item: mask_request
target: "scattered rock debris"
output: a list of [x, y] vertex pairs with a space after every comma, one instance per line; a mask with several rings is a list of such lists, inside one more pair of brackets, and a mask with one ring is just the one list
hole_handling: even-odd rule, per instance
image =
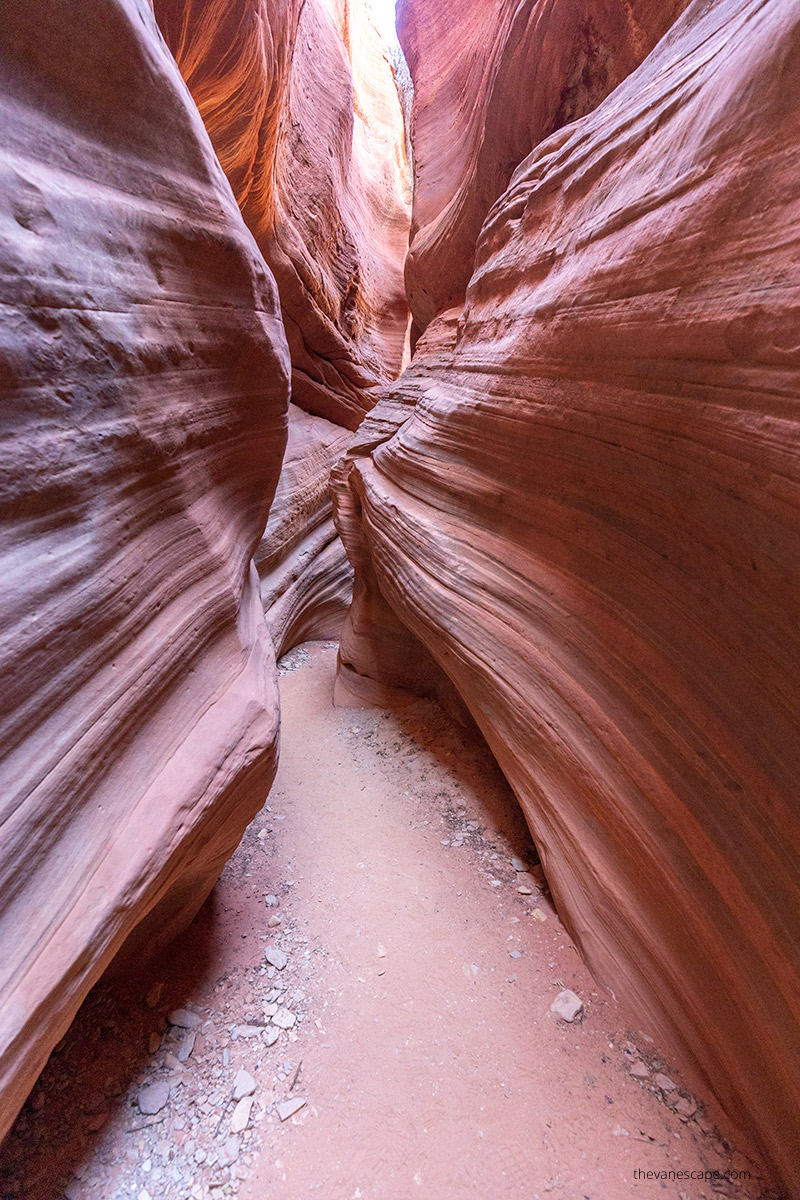
[[[317, 1143], [320, 1102], [319, 1058], [325, 1048], [328, 1007], [357, 1032], [359, 1053], [364, 1016], [359, 1003], [369, 994], [368, 975], [378, 995], [393, 977], [426, 973], [405, 944], [381, 928], [392, 955], [374, 935], [364, 944], [356, 992], [340, 1002], [345, 983], [325, 997], [318, 982], [337, 950], [337, 932], [312, 934], [293, 897], [303, 869], [287, 860], [289, 870], [275, 871], [285, 798], [276, 788], [225, 871], [220, 891], [226, 898], [225, 937], [215, 945], [214, 898], [173, 950], [143, 983], [102, 982], [91, 994], [27, 1102], [0, 1160], [1, 1200], [228, 1200], [262, 1200], [286, 1171], [306, 1126]], [[340, 748], [379, 763], [409, 800], [406, 819], [429, 836], [430, 854], [470, 872], [483, 914], [489, 912], [487, 946], [462, 946], [454, 968], [462, 986], [498, 998], [489, 1020], [498, 1021], [503, 994], [524, 999], [542, 954], [533, 951], [540, 941], [554, 957], [567, 943], [528, 833], [502, 830], [499, 812], [478, 807], [461, 786], [463, 759], [473, 753], [461, 732], [424, 701], [416, 724], [368, 710], [357, 725], [339, 725]], [[615, 1066], [610, 1047], [579, 1077], [582, 1091], [597, 1095], [592, 1119], [605, 1121], [601, 1137], [616, 1135], [659, 1154], [669, 1138], [698, 1136], [708, 1148], [709, 1162], [723, 1164], [727, 1146], [696, 1099], [664, 1073], [665, 1064], [639, 1046], [645, 1035], [613, 1047], [625, 1058]], [[584, 1011], [579, 995], [562, 985], [552, 1010], [564, 1020], [538, 1023], [560, 1062], [586, 1055], [591, 1039], [598, 1036], [603, 1001], [594, 1020], [581, 1031], [577, 1050], [575, 1024]], [[529, 1200], [531, 1170], [502, 1145], [497, 1159], [480, 1129], [470, 1143], [486, 1149], [487, 1177], [498, 1200]], [[354, 1157], [373, 1107], [383, 1102], [380, 1089], [348, 1109], [349, 1083], [328, 1100], [327, 1121], [340, 1114], [350, 1146], [335, 1145], [335, 1154]], [[410, 1039], [420, 1057], [411, 1078], [439, 1062], [440, 998], [426, 979], [424, 1036]], [[618, 1101], [624, 1086], [662, 1118], [658, 1131], [640, 1127]], [[503, 1083], [489, 1103], [504, 1115], [526, 1103]], [[313, 655], [301, 646], [278, 664], [282, 676], [308, 665]], [[410, 1167], [414, 1188], [433, 1196], [427, 1170]], [[583, 991], [586, 979], [560, 960], [557, 971]], [[542, 1185], [542, 1193], [567, 1194], [561, 1174]], [[407, 1156], [404, 1128], [398, 1127], [397, 1148], [403, 1162]], [[341, 1195], [369, 1195], [362, 1180]], [[454, 766], [434, 766], [426, 747]], [[301, 1156], [297, 1167], [306, 1186], [308, 1163]], [[542, 961], [550, 985], [557, 963]], [[293, 1096], [303, 1062], [303, 1096]], [[577, 1133], [578, 1158], [583, 1153], [586, 1128]], [[505, 946], [520, 975], [509, 976]], [[712, 1193], [696, 1193], [691, 1200], [713, 1200]], [[624, 1125], [607, 1120], [605, 1112], [624, 1118]]]

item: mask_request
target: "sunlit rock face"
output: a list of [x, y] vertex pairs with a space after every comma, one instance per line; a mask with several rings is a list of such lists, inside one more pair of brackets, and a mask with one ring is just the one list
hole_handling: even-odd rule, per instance
[[416, 338], [437, 314], [462, 303], [473, 266], [476, 241], [488, 210], [506, 187], [515, 168], [543, 138], [592, 110], [637, 66], [685, 8], [689, 0], [502, 0], [459, 0], [457, 20], [452, 5], [439, 0], [399, 0], [398, 33], [413, 76], [414, 98], [411, 121], [414, 168], [414, 208], [406, 278]]
[[[800, 1085], [795, 1065], [800, 1036], [798, 844], [800, 559], [798, 396], [800, 388], [800, 296], [792, 256], [800, 231], [797, 166], [800, 5], [794, 0], [723, 0], [692, 4], [639, 68], [593, 112], [544, 140], [520, 165], [482, 227], [463, 313], [445, 311], [430, 326], [410, 371], [386, 392], [340, 471], [339, 518], [357, 570], [356, 602], [342, 645], [342, 689], [351, 695], [359, 682], [435, 689], [434, 665], [455, 684], [494, 750], [528, 817], [562, 916], [600, 981], [625, 1002], [634, 1020], [703, 1080], [757, 1144], [788, 1195], [798, 1196]], [[427, 652], [417, 681], [411, 655], [398, 650], [403, 638]]]
[[[350, 597], [351, 575], [341, 544], [331, 526], [329, 494], [319, 486], [322, 449], [328, 448], [328, 473], [346, 440], [332, 435], [331, 425], [353, 432], [375, 401], [375, 388], [395, 377], [401, 367], [408, 317], [402, 274], [410, 219], [410, 182], [399, 93], [365, 0], [154, 0], [157, 18], [201, 113], [244, 216], [276, 278], [292, 359], [293, 419], [300, 419], [279, 493], [291, 522], [304, 512], [307, 532], [272, 521], [259, 555], [268, 620], [281, 646], [287, 648], [297, 630], [314, 637], [338, 633]], [[327, 521], [324, 564], [305, 553]], [[305, 470], [295, 452], [304, 442], [313, 462]]]
[[274, 774], [278, 713], [274, 663], [252, 560], [279, 475], [286, 437], [289, 358], [273, 279], [241, 217], [208, 137], [144, 0], [4, 0], [0, 29], [0, 267], [3, 306], [0, 367], [4, 422], [1, 515], [2, 727], [0, 884], [0, 1136], [90, 987], [132, 930], [136, 952], [153, 951], [194, 915], [264, 797]]

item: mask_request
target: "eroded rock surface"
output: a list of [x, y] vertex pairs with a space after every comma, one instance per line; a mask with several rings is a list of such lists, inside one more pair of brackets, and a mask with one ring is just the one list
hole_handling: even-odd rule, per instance
[[[292, 422], [297, 423], [279, 493], [287, 527], [274, 515], [258, 556], [268, 574], [262, 587], [270, 625], [284, 649], [297, 633], [307, 637], [337, 634], [351, 596], [351, 575], [344, 551], [331, 525], [329, 493], [320, 486], [327, 451], [327, 474], [347, 440], [332, 434], [332, 425], [353, 432], [375, 401], [377, 386], [394, 378], [401, 368], [408, 316], [402, 273], [410, 219], [410, 187], [402, 112], [391, 68], [369, 15], [369, 0], [155, 0], [155, 13], [201, 113], [245, 218], [277, 280], [292, 359]], [[302, 467], [299, 451], [308, 447], [310, 462]], [[318, 561], [311, 547], [325, 553]]]
[[473, 268], [475, 245], [487, 212], [506, 187], [515, 168], [546, 135], [589, 112], [635, 68], [686, 7], [688, 0], [544, 0], [459, 0], [457, 20], [452, 5], [438, 0], [399, 0], [398, 31], [413, 78], [412, 136], [414, 171], [414, 208], [406, 278], [416, 338], [437, 314], [462, 303]]
[[306, 640], [338, 638], [352, 591], [353, 571], [333, 522], [330, 483], [331, 464], [344, 453], [353, 435], [347, 429], [291, 406], [290, 411], [289, 437], [283, 468], [267, 526], [255, 558], [261, 581], [262, 601], [277, 655]]
[[386, 390], [379, 404], [369, 414], [334, 469], [332, 477], [335, 522], [355, 573], [352, 602], [342, 628], [335, 691], [336, 703], [341, 706], [396, 706], [406, 698], [425, 697], [436, 700], [450, 713], [463, 718], [464, 706], [449, 677], [394, 607], [383, 597], [375, 559], [380, 545], [371, 535], [372, 511], [365, 503], [360, 473], [372, 471], [371, 455], [382, 448], [414, 413], [417, 403], [423, 401], [427, 390], [447, 368], [452, 355], [460, 309], [448, 311], [430, 325], [418, 343], [416, 356], [395, 387]]
[[289, 360], [273, 279], [242, 219], [202, 123], [143, 0], [6, 0], [0, 22], [0, 173], [0, 262], [3, 314], [1, 378], [4, 421], [2, 484], [2, 827], [0, 874], [0, 1136], [89, 989], [133, 929], [137, 954], [166, 941], [195, 913], [264, 797], [274, 774], [278, 717], [274, 659], [263, 617], [252, 555], [265, 524], [285, 445]]
[[342, 471], [341, 524], [364, 587], [343, 641], [347, 689], [362, 675], [397, 685], [395, 632], [383, 641], [382, 605], [406, 637], [427, 648], [422, 691], [434, 661], [455, 684], [486, 736], [525, 809], [559, 907], [598, 979], [625, 1000], [641, 1027], [680, 1050], [739, 1124], [753, 1134], [788, 1195], [798, 1196], [800, 1085], [794, 1065], [800, 1032], [796, 782], [800, 771], [800, 715], [797, 697], [800, 539], [797, 401], [800, 297], [791, 258], [800, 226], [796, 185], [800, 6], [795, 0], [693, 3], [641, 67], [593, 112], [549, 137], [522, 163], [483, 227], [464, 311], [432, 324], [433, 341], [370, 417]]

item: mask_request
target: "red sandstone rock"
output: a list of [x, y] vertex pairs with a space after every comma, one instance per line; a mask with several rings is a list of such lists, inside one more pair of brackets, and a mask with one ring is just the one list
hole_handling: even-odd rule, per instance
[[0, 27], [0, 173], [0, 273], [4, 314], [0, 372], [5, 430], [2, 452], [3, 806], [0, 865], [0, 1136], [88, 990], [134, 928], [126, 950], [150, 950], [191, 919], [269, 788], [274, 769], [278, 717], [273, 659], [251, 558], [267, 518], [285, 444], [289, 362], [274, 282], [243, 223], [204, 128], [143, 0], [5, 0]]
[[[641, 1027], [675, 1047], [758, 1144], [789, 1196], [800, 1196], [800, 1084], [795, 1066], [800, 1031], [797, 779], [800, 775], [800, 716], [797, 688], [800, 611], [800, 481], [797, 400], [800, 383], [800, 298], [792, 255], [798, 239], [797, 158], [800, 4], [795, 0], [695, 2], [645, 62], [594, 112], [545, 140], [520, 167], [483, 227], [456, 347], [418, 358], [374, 413], [340, 474], [350, 484], [338, 503], [358, 574], [365, 559], [378, 593], [361, 598], [343, 644], [350, 680], [382, 673], [381, 612], [385, 606], [457, 685], [524, 806], [560, 909], [599, 980], [625, 1000]], [[394, 685], [397, 637], [391, 629], [386, 677]]]
[[402, 115], [391, 70], [368, 14], [367, 0], [210, 0], [155, 0], [155, 11], [167, 41], [190, 88], [245, 217], [277, 279], [293, 358], [293, 403], [353, 431], [375, 400], [368, 389], [393, 378], [400, 370], [407, 320], [402, 274], [408, 236], [410, 198]]
[[355, 574], [352, 602], [342, 627], [335, 691], [335, 704], [344, 707], [398, 705], [406, 697], [424, 696], [436, 700], [453, 715], [463, 718], [464, 708], [450, 680], [426, 648], [383, 597], [373, 559], [376, 543], [369, 535], [369, 511], [364, 509], [360, 467], [370, 468], [370, 454], [384, 445], [413, 414], [417, 403], [424, 400], [426, 388], [447, 365], [453, 352], [459, 308], [437, 318], [428, 328], [418, 343], [416, 357], [395, 388], [386, 390], [380, 403], [368, 414], [343, 457], [335, 465], [332, 476], [335, 522]]
[[278, 658], [299, 642], [339, 637], [343, 619], [351, 598], [353, 572], [333, 522], [329, 480], [332, 463], [345, 452], [352, 435], [348, 430], [290, 406], [289, 438], [283, 468], [266, 530], [254, 559], [261, 578], [262, 601]]
[[[330, 519], [330, 499], [321, 482], [347, 441], [334, 433], [333, 424], [353, 431], [374, 402], [376, 386], [395, 377], [400, 369], [408, 316], [402, 275], [410, 217], [410, 195], [402, 114], [392, 72], [369, 14], [368, 0], [306, 0], [155, 0], [155, 13], [198, 106], [245, 217], [277, 279], [292, 358], [292, 423], [297, 422], [276, 508], [259, 552], [267, 617], [280, 652], [303, 636], [337, 636], [350, 597], [351, 571]], [[300, 461], [304, 447], [308, 447], [309, 463]], [[324, 420], [310, 421], [301, 410]], [[327, 446], [327, 468], [320, 455]]]
[[399, 0], [398, 31], [413, 77], [412, 129], [414, 173], [414, 207], [406, 278], [416, 337], [438, 312], [462, 303], [473, 265], [475, 243], [490, 207], [506, 187], [514, 169], [546, 135], [589, 112], [637, 66], [687, 5], [688, 0], [543, 0], [459, 0], [457, 20], [452, 5], [439, 0]]

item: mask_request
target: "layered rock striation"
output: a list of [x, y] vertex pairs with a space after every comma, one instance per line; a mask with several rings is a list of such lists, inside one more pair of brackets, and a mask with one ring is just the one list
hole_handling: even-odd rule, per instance
[[489, 209], [506, 187], [515, 168], [545, 136], [592, 110], [636, 67], [687, 6], [687, 0], [521, 0], [462, 0], [455, 20], [452, 5], [435, 0], [399, 0], [398, 32], [413, 78], [414, 95], [411, 118], [414, 174], [413, 222], [406, 271], [407, 290], [414, 321], [414, 342], [437, 314], [462, 303], [472, 273], [476, 240]]
[[[326, 451], [328, 473], [345, 442], [331, 427], [353, 432], [375, 401], [377, 387], [399, 374], [409, 316], [402, 277], [411, 211], [403, 116], [391, 68], [370, 15], [369, 0], [154, 0], [155, 13], [200, 111], [246, 220], [277, 280], [292, 360], [292, 447], [280, 489], [281, 507], [291, 523], [284, 529], [276, 513], [259, 552], [268, 622], [282, 649], [298, 629], [308, 636], [337, 634], [350, 599], [351, 572], [331, 522], [329, 493], [319, 485]], [[309, 547], [325, 545], [325, 562], [316, 563]], [[301, 447], [308, 447], [308, 467], [300, 466]], [[304, 513], [305, 533], [295, 522]]]
[[[357, 570], [356, 601], [342, 643], [341, 694], [357, 699], [359, 682], [435, 692], [445, 675], [465, 700], [523, 804], [560, 910], [598, 979], [627, 1003], [638, 1024], [681, 1055], [752, 1137], [788, 1195], [800, 1195], [800, 1086], [794, 1066], [800, 1035], [798, 826], [800, 564], [800, 294], [792, 262], [800, 231], [797, 191], [800, 6], [796, 0], [695, 0], [636, 71], [593, 111], [549, 136], [521, 163], [482, 226], [463, 312], [447, 306], [450, 284], [417, 314], [438, 312], [409, 369], [375, 409], [339, 473], [338, 518]], [[452, 260], [463, 259], [459, 222], [419, 212], [409, 277], [436, 281], [427, 250], [452, 238]], [[469, 71], [473, 52], [454, 23], [438, 52], [456, 74]], [[459, 205], [461, 175], [445, 160], [437, 213]], [[415, 118], [416, 135], [438, 121], [434, 99]], [[405, 14], [427, 13], [419, 0]]]
[[281, 476], [264, 535], [254, 558], [259, 573], [262, 601], [277, 657], [304, 641], [340, 637], [344, 609], [352, 596], [353, 572], [333, 521], [330, 482], [332, 464], [344, 454], [352, 437], [350, 431], [291, 405], [288, 443]]
[[3, 672], [0, 878], [0, 1137], [86, 993], [124, 942], [149, 951], [171, 937], [197, 910], [269, 787], [275, 768], [278, 710], [274, 661], [252, 561], [280, 472], [285, 443], [290, 364], [275, 284], [242, 218], [201, 121], [144, 0], [6, 0], [0, 25], [0, 174], [0, 387], [3, 393], [0, 608]]

